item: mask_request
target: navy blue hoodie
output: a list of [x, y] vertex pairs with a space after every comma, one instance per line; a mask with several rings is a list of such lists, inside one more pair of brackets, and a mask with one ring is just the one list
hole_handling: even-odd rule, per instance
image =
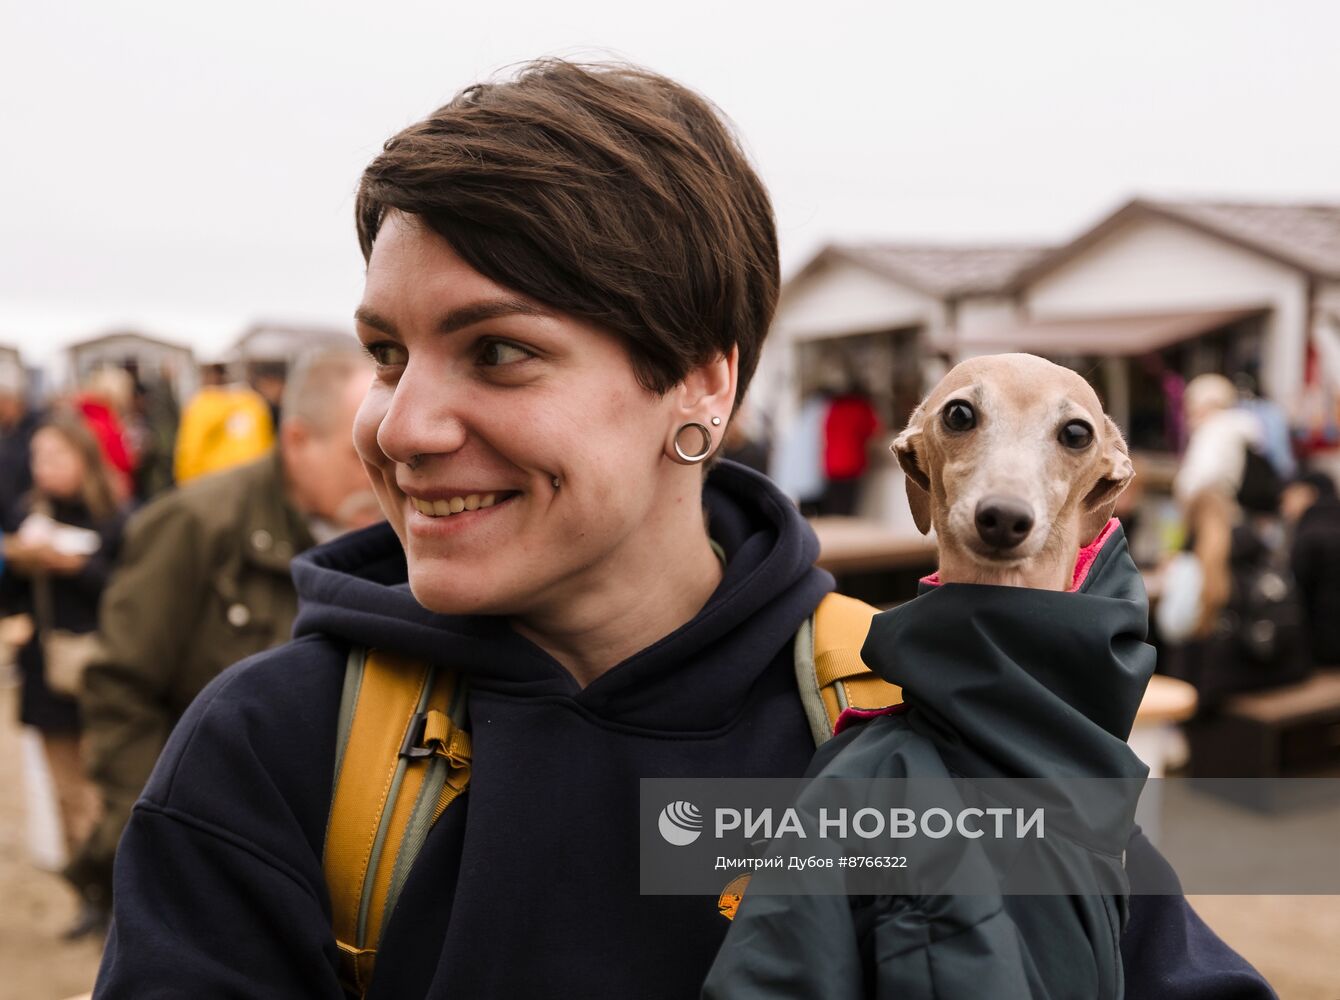
[[[659, 897], [638, 895], [638, 796], [641, 777], [800, 776], [814, 751], [793, 675], [792, 637], [833, 582], [813, 565], [818, 543], [787, 499], [759, 475], [725, 462], [710, 474], [705, 495], [710, 533], [727, 554], [724, 580], [697, 617], [581, 689], [560, 664], [498, 619], [446, 617], [423, 610], [408, 592], [403, 554], [391, 530], [381, 525], [313, 550], [294, 563], [301, 604], [293, 643], [230, 668], [205, 690], [180, 721], [127, 828], [116, 861], [114, 921], [95, 997], [341, 998], [321, 858], [332, 783], [336, 719], [347, 648], [355, 642], [438, 662], [469, 674], [473, 761], [470, 788], [434, 826], [386, 928], [370, 998], [687, 998], [696, 996], [728, 925], [713, 897]], [[1143, 946], [1128, 961], [1128, 994], [1147, 966], [1151, 997], [1268, 996], [1222, 992], [1224, 969], [1247, 968], [1175, 897], [1147, 899], [1148, 914], [1131, 916]]]

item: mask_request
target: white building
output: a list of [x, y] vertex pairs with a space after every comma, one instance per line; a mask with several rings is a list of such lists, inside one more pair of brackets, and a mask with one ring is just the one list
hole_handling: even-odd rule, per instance
[[[775, 444], [782, 444], [803, 399], [813, 391], [838, 389], [854, 382], [869, 393], [885, 427], [892, 431], [902, 426], [928, 384], [934, 382], [954, 358], [956, 337], [962, 329], [993, 329], [1012, 320], [1016, 305], [1008, 290], [1018, 272], [1043, 258], [1045, 248], [1033, 246], [949, 246], [890, 244], [882, 245], [829, 245], [784, 284], [776, 316], [750, 392], [751, 406], [771, 416]], [[912, 531], [902, 495], [901, 472], [885, 448], [875, 448], [859, 512]]]
[[909, 404], [951, 362], [979, 353], [1020, 350], [1043, 354], [1089, 375], [1136, 447], [1167, 452], [1177, 448], [1177, 421], [1165, 395], [1171, 384], [1209, 370], [1255, 377], [1262, 395], [1282, 405], [1297, 427], [1319, 431], [1337, 422], [1333, 394], [1340, 389], [1340, 205], [1299, 205], [1134, 199], [1059, 248], [995, 247], [833, 246], [825, 249], [786, 284], [760, 369], [761, 395], [782, 429], [814, 376], [835, 356], [853, 358], [894, 429], [905, 419]]
[[145, 378], [162, 378], [171, 386], [178, 400], [188, 398], [198, 386], [198, 376], [194, 351], [186, 345], [132, 331], [114, 331], [72, 343], [66, 349], [69, 385], [78, 385], [98, 368], [106, 366], [119, 367], [132, 360]]
[[320, 348], [357, 347], [357, 342], [350, 330], [331, 327], [298, 325], [283, 323], [264, 322], [251, 325], [233, 344], [228, 353], [228, 359], [250, 364], [274, 364], [286, 366], [290, 364], [305, 352]]

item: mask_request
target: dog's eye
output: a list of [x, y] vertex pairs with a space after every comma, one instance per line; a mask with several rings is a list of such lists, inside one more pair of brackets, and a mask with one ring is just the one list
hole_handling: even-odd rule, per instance
[[968, 430], [976, 426], [976, 415], [972, 406], [966, 402], [958, 400], [947, 403], [942, 412], [942, 419], [945, 427], [951, 431], [959, 432]]
[[1075, 450], [1082, 450], [1088, 447], [1093, 441], [1093, 430], [1088, 424], [1082, 421], [1071, 421], [1062, 426], [1058, 437], [1059, 441], [1067, 448]]

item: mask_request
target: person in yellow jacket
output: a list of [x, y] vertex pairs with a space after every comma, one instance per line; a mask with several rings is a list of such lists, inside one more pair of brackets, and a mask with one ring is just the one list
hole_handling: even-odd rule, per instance
[[206, 475], [253, 461], [268, 452], [274, 444], [274, 427], [269, 406], [261, 395], [245, 384], [203, 385], [186, 406], [179, 427], [174, 460], [174, 477], [178, 484]]

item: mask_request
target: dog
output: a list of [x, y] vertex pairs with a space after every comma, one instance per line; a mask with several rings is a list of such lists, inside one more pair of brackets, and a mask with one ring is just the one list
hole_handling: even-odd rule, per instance
[[916, 408], [907, 426], [890, 446], [906, 475], [907, 496], [917, 528], [925, 535], [934, 527], [939, 546], [939, 581], [1017, 586], [1064, 591], [1069, 588], [1079, 550], [1099, 534], [1110, 519], [1116, 500], [1135, 474], [1118, 426], [1105, 414], [1093, 388], [1076, 372], [1027, 353], [976, 357], [954, 367]]

